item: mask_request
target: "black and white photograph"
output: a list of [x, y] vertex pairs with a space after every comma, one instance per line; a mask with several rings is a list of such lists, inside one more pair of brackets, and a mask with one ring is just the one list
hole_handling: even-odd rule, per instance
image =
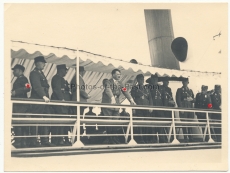
[[227, 105], [228, 85], [228, 3], [132, 3], [4, 3], [4, 110], [4, 171], [11, 171], [228, 171], [228, 109]]

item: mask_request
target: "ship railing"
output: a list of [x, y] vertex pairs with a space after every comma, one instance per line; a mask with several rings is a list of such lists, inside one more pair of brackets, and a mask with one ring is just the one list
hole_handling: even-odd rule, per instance
[[[220, 134], [214, 134], [214, 128], [221, 128], [221, 120], [212, 119], [210, 115], [216, 114], [217, 116], [221, 116], [221, 111], [210, 109], [178, 108], [174, 107], [152, 106], [125, 105], [97, 103], [84, 103], [73, 101], [55, 101], [53, 100], [46, 104], [43, 100], [33, 99], [17, 99], [15, 98], [11, 100], [13, 104], [28, 104], [26, 105], [37, 104], [77, 107], [77, 115], [44, 114], [22, 113], [12, 113], [12, 127], [19, 126], [24, 126], [28, 127], [33, 126], [68, 126], [72, 129], [71, 134], [65, 135], [38, 135], [34, 136], [30, 135], [24, 136], [14, 136], [14, 138], [21, 137], [27, 138], [34, 137], [62, 137], [67, 136], [71, 138], [72, 143], [72, 147], [82, 147], [87, 146], [80, 140], [84, 137], [97, 137], [120, 136], [124, 137], [126, 145], [143, 145], [136, 142], [135, 137], [140, 136], [152, 136], [156, 135], [158, 136], [163, 135], [167, 137], [167, 142], [173, 144], [179, 144], [178, 136], [183, 135], [181, 132], [181, 128], [186, 127], [191, 128], [195, 127], [201, 129], [201, 133], [188, 134], [194, 136], [203, 134], [202, 142], [205, 141], [206, 133], [208, 133], [208, 143], [216, 143], [212, 136], [222, 135]], [[94, 116], [86, 115], [80, 115], [80, 107], [117, 108], [130, 108], [132, 111], [139, 110], [168, 111], [172, 112], [170, 118], [159, 117], [155, 117], [153, 112], [152, 116], [145, 117], [141, 117], [135, 114], [135, 117], [132, 112], [130, 116], [110, 116], [98, 115]], [[198, 113], [196, 112], [205, 113], [206, 117], [205, 121], [201, 122], [198, 121], [193, 118], [180, 118], [175, 116], [175, 112], [181, 112], [179, 111]], [[87, 128], [94, 127], [96, 132], [99, 128], [109, 127], [120, 127], [123, 131], [123, 133], [110, 134], [106, 133], [87, 133]], [[135, 130], [140, 127], [153, 128], [164, 128], [166, 134], [159, 134], [143, 133], [145, 134], [136, 133]], [[204, 133], [203, 133], [201, 128], [205, 128]], [[173, 141], [170, 140], [173, 135]], [[113, 145], [119, 145], [118, 143]]]

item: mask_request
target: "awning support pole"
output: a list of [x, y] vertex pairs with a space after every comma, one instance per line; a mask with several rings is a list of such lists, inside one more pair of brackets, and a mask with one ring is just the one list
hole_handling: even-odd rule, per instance
[[173, 139], [172, 144], [178, 144], [181, 143], [177, 140], [176, 135], [176, 130], [175, 123], [174, 112], [172, 109], [172, 124], [173, 128], [174, 140]]
[[204, 143], [205, 139], [207, 131], [208, 126], [206, 124], [203, 136], [203, 141]]
[[[76, 91], [77, 97], [76, 95], [77, 101], [78, 102], [80, 102], [80, 86], [81, 88], [79, 81], [79, 74], [80, 76], [79, 67], [80, 63], [79, 62], [79, 52], [77, 48], [76, 66]], [[77, 109], [77, 122], [75, 124], [77, 125], [77, 140], [73, 145], [74, 147], [79, 146], [77, 147], [82, 146], [83, 146], [85, 145], [81, 142], [80, 137], [80, 107], [78, 104]], [[76, 132], [74, 133], [75, 135], [76, 133]]]
[[206, 112], [207, 125], [208, 127], [209, 139], [208, 143], [213, 143], [214, 141], [211, 136], [211, 132], [210, 128], [209, 119], [208, 112]]
[[168, 139], [168, 143], [170, 143], [172, 132], [173, 128], [173, 124], [172, 123], [169, 130]]
[[[133, 113], [131, 113], [130, 116], [130, 125], [131, 135], [131, 139], [128, 144], [129, 145], [136, 145], [137, 144], [133, 137]], [[132, 112], [133, 112], [133, 111], [132, 110]]]

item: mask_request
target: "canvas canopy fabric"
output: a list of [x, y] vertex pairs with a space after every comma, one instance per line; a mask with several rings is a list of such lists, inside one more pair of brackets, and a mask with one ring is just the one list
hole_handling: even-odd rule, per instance
[[[121, 81], [128, 86], [134, 85], [136, 75], [141, 74], [147, 77], [153, 74], [157, 73], [158, 76], [165, 77], [165, 76], [172, 77], [183, 77], [188, 78], [193, 77], [205, 77], [220, 78], [221, 73], [215, 72], [206, 72], [190, 71], [169, 69], [159, 68], [145, 65], [135, 64], [128, 62], [107, 57], [80, 50], [58, 47], [42, 45], [29, 43], [18, 41], [11, 41], [11, 55], [12, 61], [11, 65], [12, 67], [16, 64], [21, 64], [26, 68], [24, 74], [29, 79], [29, 73], [33, 70], [34, 66], [34, 58], [38, 56], [43, 55], [47, 63], [44, 70], [43, 70], [50, 84], [52, 78], [56, 73], [56, 65], [62, 64], [66, 64], [67, 67], [70, 67], [67, 74], [64, 78], [69, 82], [69, 84], [75, 73], [76, 58], [80, 57], [79, 58], [80, 66], [84, 66], [86, 72], [83, 78], [87, 86], [86, 90], [92, 97], [87, 101], [91, 102], [101, 102], [102, 93], [103, 89], [102, 84], [102, 80], [106, 78], [111, 78], [111, 71], [116, 68], [120, 69], [122, 76]], [[12, 74], [12, 85], [15, 79]], [[122, 96], [120, 101], [122, 102], [125, 98]], [[52, 92], [50, 88], [50, 95]]]

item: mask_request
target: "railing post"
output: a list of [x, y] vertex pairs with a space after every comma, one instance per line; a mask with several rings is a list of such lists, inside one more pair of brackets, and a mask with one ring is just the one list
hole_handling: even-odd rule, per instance
[[206, 112], [207, 125], [209, 134], [209, 139], [208, 143], [213, 143], [214, 141], [211, 136], [211, 133], [209, 119], [208, 112]]
[[172, 123], [173, 129], [174, 141], [173, 139], [172, 144], [176, 144], [181, 143], [177, 140], [176, 135], [176, 130], [175, 123], [174, 112], [172, 109]]
[[[16, 149], [11, 143], [11, 150], [14, 149]], [[13, 117], [13, 114], [11, 114], [11, 121]], [[11, 102], [12, 104], [12, 110], [13, 110], [13, 104], [15, 104]], [[12, 122], [11, 123], [12, 125]], [[11, 134], [12, 136], [12, 133]], [[12, 112], [13, 112], [13, 111], [12, 111]]]
[[130, 125], [131, 135], [131, 139], [129, 143], [127, 144], [130, 145], [136, 145], [137, 144], [133, 137], [133, 110], [132, 113], [130, 115]]
[[[76, 129], [76, 127], [77, 125], [77, 141], [72, 145], [75, 147], [84, 146], [84, 145], [80, 140], [80, 107], [81, 106], [77, 105], [77, 120], [74, 127]], [[79, 80], [79, 65], [80, 67], [79, 60], [79, 52], [77, 48], [76, 66], [76, 94], [77, 102], [80, 102], [80, 87], [82, 86], [78, 87], [80, 85]], [[76, 134], [76, 130], [75, 131], [73, 131], [74, 136]], [[74, 141], [74, 140], [72, 141], [73, 143]], [[73, 138], [75, 139], [75, 137]]]

